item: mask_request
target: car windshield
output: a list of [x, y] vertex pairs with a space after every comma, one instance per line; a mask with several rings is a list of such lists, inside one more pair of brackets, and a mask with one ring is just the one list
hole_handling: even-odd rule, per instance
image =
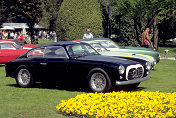
[[98, 51], [108, 51], [106, 48], [99, 43], [91, 43], [90, 45], [95, 49]]
[[98, 55], [99, 53], [89, 45], [85, 44], [77, 44], [75, 45], [71, 45], [67, 47], [67, 49], [69, 53], [70, 56], [75, 57], [85, 56], [94, 55]]
[[119, 48], [117, 44], [116, 45], [113, 41], [105, 40], [97, 40], [99, 41], [95, 41], [99, 43], [106, 48]]

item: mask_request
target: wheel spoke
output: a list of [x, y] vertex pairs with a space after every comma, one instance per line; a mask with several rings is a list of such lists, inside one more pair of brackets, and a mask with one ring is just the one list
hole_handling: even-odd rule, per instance
[[30, 80], [30, 74], [28, 70], [26, 69], [21, 69], [18, 74], [18, 80], [21, 85], [25, 85], [29, 84]]
[[101, 73], [94, 73], [91, 77], [91, 85], [94, 90], [98, 91], [102, 91], [106, 86], [106, 80], [105, 76]]

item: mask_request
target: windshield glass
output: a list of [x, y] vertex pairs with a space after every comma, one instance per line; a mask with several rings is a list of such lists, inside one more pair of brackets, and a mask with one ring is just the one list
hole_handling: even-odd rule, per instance
[[99, 43], [91, 43], [90, 45], [95, 49], [98, 51], [108, 51], [106, 48]]
[[117, 44], [116, 45], [113, 41], [105, 40], [101, 40], [99, 41], [95, 41], [97, 42], [104, 46], [106, 48], [119, 48]]
[[74, 57], [87, 56], [91, 55], [95, 55], [100, 54], [96, 51], [94, 50], [96, 49], [94, 49], [90, 46], [86, 44], [75, 44], [77, 45], [72, 45], [67, 47], [67, 49], [69, 53], [70, 56]]

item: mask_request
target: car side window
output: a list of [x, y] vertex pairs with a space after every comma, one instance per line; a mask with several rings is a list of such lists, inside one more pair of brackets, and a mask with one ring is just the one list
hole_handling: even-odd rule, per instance
[[0, 44], [0, 49], [3, 50], [15, 50], [15, 46], [14, 48], [12, 45], [8, 44]]
[[59, 46], [49, 46], [51, 47], [46, 47], [44, 55], [45, 58], [68, 58], [67, 54], [64, 48], [65, 47]]
[[34, 49], [29, 52], [28, 51], [27, 57], [30, 58], [38, 58], [43, 57], [44, 52], [44, 48], [38, 48]]

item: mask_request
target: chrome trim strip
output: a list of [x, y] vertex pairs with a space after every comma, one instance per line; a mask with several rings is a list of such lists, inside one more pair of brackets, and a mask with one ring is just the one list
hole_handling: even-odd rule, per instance
[[147, 77], [135, 79], [126, 81], [117, 81], [116, 79], [116, 83], [117, 87], [119, 85], [125, 85], [137, 83], [144, 81], [149, 79], [149, 76], [147, 76]]

